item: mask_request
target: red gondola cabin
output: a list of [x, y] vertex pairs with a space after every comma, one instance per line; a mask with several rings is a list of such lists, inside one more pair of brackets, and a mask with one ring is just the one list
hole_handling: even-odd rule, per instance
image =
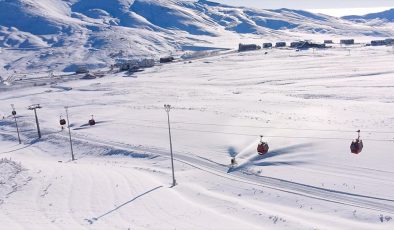
[[360, 138], [360, 132], [362, 131], [358, 130], [357, 133], [358, 131], [358, 138], [355, 140], [353, 140], [350, 146], [351, 153], [356, 154], [358, 154], [362, 152], [363, 148], [363, 143], [361, 139]]
[[92, 119], [89, 120], [89, 124], [90, 126], [94, 126], [96, 123], [92, 114]]
[[269, 146], [267, 142], [263, 142], [262, 138], [264, 137], [262, 136], [260, 136], [261, 138], [259, 145], [257, 147], [257, 151], [259, 155], [266, 155], [264, 154], [268, 153], [269, 149]]

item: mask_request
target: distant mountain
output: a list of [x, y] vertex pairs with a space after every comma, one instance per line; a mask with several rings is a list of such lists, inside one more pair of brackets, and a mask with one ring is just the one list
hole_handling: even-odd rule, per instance
[[383, 20], [389, 22], [394, 22], [394, 8], [389, 10], [381, 12], [368, 14], [363, 16], [352, 15], [343, 17], [343, 19], [360, 22], [364, 22], [367, 20], [376, 20], [374, 19]]
[[229, 6], [204, 0], [64, 0], [0, 0], [0, 49], [0, 74], [4, 71], [43, 69], [68, 70], [72, 71], [80, 64], [87, 65], [91, 68], [105, 66], [113, 62], [116, 58], [139, 57], [157, 57], [186, 50], [199, 50], [208, 47], [236, 47], [238, 42], [249, 38], [274, 41], [279, 40], [293, 40], [305, 38], [309, 34], [318, 34], [352, 36], [390, 36], [394, 34], [394, 29], [358, 24], [342, 19], [325, 15], [290, 9], [268, 10]]

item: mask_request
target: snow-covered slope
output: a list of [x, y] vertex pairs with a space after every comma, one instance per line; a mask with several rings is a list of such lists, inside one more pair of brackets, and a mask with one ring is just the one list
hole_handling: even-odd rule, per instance
[[[393, 51], [391, 47], [335, 46], [331, 49], [296, 51], [285, 49], [270, 49], [266, 55], [262, 52], [235, 52], [196, 60], [156, 66], [128, 77], [124, 72], [90, 80], [79, 80], [41, 85], [45, 82], [57, 80], [37, 77], [16, 82], [8, 87], [0, 86], [0, 119], [0, 151], [0, 158], [11, 158], [28, 170], [18, 173], [19, 166], [0, 164], [0, 181], [5, 181], [5, 188], [0, 185], [0, 229], [221, 229], [229, 230], [250, 229], [281, 229], [394, 230], [394, 172], [393, 167], [394, 131], [394, 78]], [[170, 115], [175, 171], [177, 186], [171, 188], [172, 175], [169, 147], [167, 115], [163, 107], [167, 103], [173, 106]], [[65, 116], [65, 105], [70, 105], [69, 114], [74, 152], [77, 161], [70, 162], [70, 149], [68, 132], [59, 127], [59, 116]], [[351, 154], [349, 146], [359, 128], [365, 149], [358, 155]], [[34, 113], [25, 108], [34, 103], [40, 103], [43, 108], [37, 111], [43, 138], [38, 141]], [[270, 151], [262, 157], [255, 153], [260, 134], [270, 146]], [[15, 105], [22, 143], [18, 144], [10, 103]], [[93, 113], [97, 123], [94, 127], [86, 124]], [[11, 192], [14, 184], [23, 186], [8, 196], [1, 195]], [[236, 157], [237, 166], [229, 168], [231, 157]], [[23, 87], [34, 83], [37, 87]]]
[[17, 192], [32, 179], [28, 175], [28, 174], [21, 164], [5, 158], [1, 158], [0, 161], [0, 207], [4, 202], [4, 200], [8, 198], [13, 194]]
[[373, 36], [386, 37], [394, 34], [393, 28], [371, 26], [324, 15], [287, 9], [273, 10], [265, 10], [228, 6], [203, 0], [76, 0], [0, 0], [0, 76], [6, 76], [15, 71], [20, 72], [49, 69], [63, 71], [73, 71], [79, 65], [87, 65], [93, 68], [106, 66], [116, 58], [149, 56], [157, 57], [190, 49], [197, 50], [201, 47], [235, 48], [238, 42], [254, 40], [260, 42], [264, 40], [278, 40], [313, 39], [322, 34], [327, 37], [340, 36]]
[[368, 20], [375, 20], [373, 19], [383, 20], [389, 22], [394, 22], [394, 9], [392, 9], [385, 11], [381, 12], [368, 14], [363, 16], [352, 15], [343, 17], [343, 19], [344, 19], [361, 22]]

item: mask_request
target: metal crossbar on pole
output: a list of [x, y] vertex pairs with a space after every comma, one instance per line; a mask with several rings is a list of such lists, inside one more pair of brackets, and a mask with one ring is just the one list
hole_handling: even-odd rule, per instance
[[41, 133], [40, 129], [39, 122], [37, 114], [37, 111], [35, 110], [43, 108], [39, 105], [41, 104], [35, 104], [28, 107], [29, 110], [33, 110], [35, 114], [35, 117], [37, 129], [39, 140], [41, 137]]

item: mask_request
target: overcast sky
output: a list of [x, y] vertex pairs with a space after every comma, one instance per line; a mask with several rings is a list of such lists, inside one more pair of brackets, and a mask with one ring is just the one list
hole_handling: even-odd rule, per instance
[[243, 6], [258, 7], [256, 8], [271, 9], [283, 8], [298, 9], [311, 10], [315, 12], [320, 12], [336, 16], [340, 16], [354, 14], [366, 14], [366, 13], [382, 11], [387, 9], [394, 8], [394, 0], [212, 0], [214, 1], [226, 4]]

